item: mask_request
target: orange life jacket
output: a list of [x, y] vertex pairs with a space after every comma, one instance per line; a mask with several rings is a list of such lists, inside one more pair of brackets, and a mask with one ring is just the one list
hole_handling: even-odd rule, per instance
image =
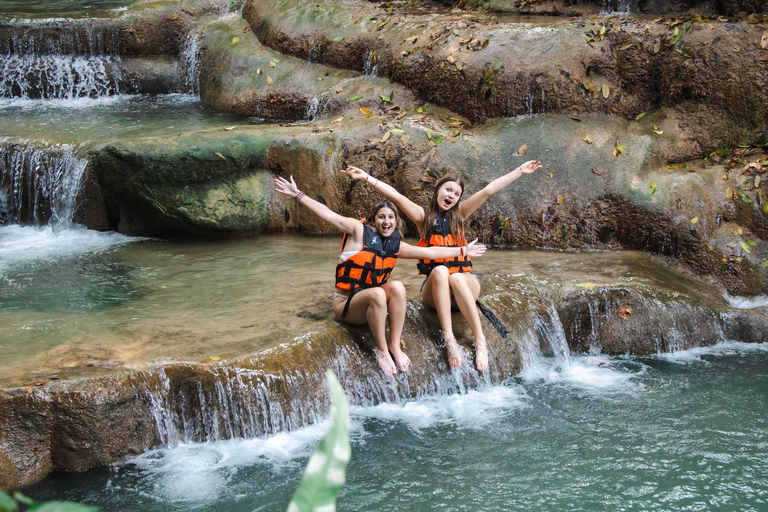
[[[428, 233], [427, 239], [422, 238], [418, 241], [417, 246], [424, 247], [438, 246], [455, 247], [463, 246], [461, 238], [452, 234], [450, 228], [451, 213], [447, 211], [445, 217], [437, 216], [431, 230]], [[465, 255], [451, 258], [428, 260], [430, 259], [419, 259], [417, 263], [419, 274], [424, 275], [429, 275], [434, 268], [441, 265], [448, 267], [450, 274], [461, 272], [471, 272], [472, 267], [471, 258]]]
[[[398, 230], [394, 230], [393, 234], [384, 239], [367, 225], [362, 218], [364, 233], [363, 248], [357, 253], [348, 258], [339, 264], [336, 269], [336, 287], [343, 290], [351, 290], [350, 294], [341, 317], [345, 317], [352, 298], [357, 292], [363, 289], [381, 286], [386, 283], [397, 261], [397, 255], [399, 251], [401, 238]], [[343, 252], [349, 235], [345, 234], [342, 240], [341, 252]]]

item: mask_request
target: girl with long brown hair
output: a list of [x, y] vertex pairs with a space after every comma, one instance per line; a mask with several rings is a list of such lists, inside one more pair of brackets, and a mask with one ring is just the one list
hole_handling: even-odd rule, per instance
[[[446, 173], [435, 185], [435, 191], [426, 209], [418, 206], [391, 186], [371, 176], [363, 170], [353, 166], [341, 171], [356, 180], [364, 180], [378, 192], [395, 203], [416, 225], [420, 236], [418, 246], [427, 247], [437, 246], [452, 247], [465, 245], [464, 221], [489, 198], [525, 174], [531, 174], [542, 166], [539, 161], [528, 161], [513, 171], [495, 180], [465, 200], [461, 201], [465, 188], [462, 176], [457, 173]], [[427, 276], [421, 288], [422, 299], [427, 306], [437, 310], [450, 367], [459, 367], [462, 363], [461, 353], [452, 328], [451, 309], [453, 300], [466, 320], [474, 336], [475, 362], [478, 371], [485, 371], [488, 367], [487, 343], [483, 332], [476, 303], [480, 293], [479, 279], [471, 272], [472, 266], [469, 256], [465, 255], [453, 258], [421, 259], [418, 265], [419, 273]]]
[[[385, 374], [396, 374], [398, 370], [406, 372], [410, 365], [410, 359], [402, 350], [400, 344], [406, 309], [406, 297], [404, 285], [398, 281], [390, 281], [389, 276], [398, 258], [448, 258], [464, 256], [479, 257], [486, 251], [486, 246], [474, 242], [455, 247], [416, 247], [401, 241], [402, 222], [397, 207], [388, 200], [384, 200], [373, 206], [369, 215], [364, 221], [342, 216], [300, 191], [291, 175], [290, 182], [279, 176], [274, 181], [276, 190], [285, 195], [295, 198], [297, 203], [305, 207], [322, 220], [344, 233], [341, 253], [336, 271], [336, 287], [334, 292], [333, 307], [335, 320], [354, 325], [369, 324], [374, 340], [374, 352], [380, 368]], [[388, 316], [390, 325], [390, 337], [386, 339], [386, 322]]]

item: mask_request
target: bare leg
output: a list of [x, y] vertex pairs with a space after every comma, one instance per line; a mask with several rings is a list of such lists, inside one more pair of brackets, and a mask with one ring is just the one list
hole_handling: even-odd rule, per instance
[[479, 296], [480, 290], [480, 285], [476, 278], [469, 274], [463, 273], [455, 273], [450, 276], [449, 280], [452, 293], [459, 308], [462, 314], [467, 321], [475, 339], [474, 343], [476, 354], [476, 366], [479, 371], [485, 371], [488, 367], [488, 355], [486, 342], [479, 316], [479, 312], [476, 305], [476, 301]]
[[452, 329], [451, 308], [451, 288], [449, 282], [450, 273], [447, 267], [443, 266], [437, 266], [429, 275], [422, 291], [422, 298], [424, 303], [429, 307], [436, 309], [443, 334], [443, 341], [445, 342], [450, 367], [459, 367], [462, 363], [461, 354]]
[[401, 340], [405, 317], [406, 309], [406, 291], [404, 285], [399, 281], [389, 281], [380, 287], [386, 292], [387, 309], [389, 318], [390, 332], [390, 337], [388, 345], [389, 352], [391, 353], [398, 368], [403, 372], [408, 371], [410, 364], [410, 359], [403, 351], [400, 344]]
[[336, 320], [349, 324], [358, 325], [368, 323], [374, 339], [374, 352], [381, 370], [386, 374], [397, 374], [397, 369], [387, 349], [385, 330], [387, 311], [386, 293], [380, 288], [370, 288], [357, 292], [351, 300], [347, 314], [345, 318], [340, 318], [348, 299], [334, 298], [333, 309]]

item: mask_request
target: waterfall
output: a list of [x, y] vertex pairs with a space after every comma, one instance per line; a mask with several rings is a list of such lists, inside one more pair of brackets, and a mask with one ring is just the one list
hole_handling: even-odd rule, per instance
[[122, 64], [119, 56], [120, 46], [119, 32], [115, 24], [101, 20], [54, 20], [14, 20], [0, 25], [0, 97], [63, 99], [92, 98], [120, 94], [122, 86]]
[[328, 103], [328, 92], [322, 92], [312, 98], [308, 104], [305, 116], [305, 120], [308, 122], [312, 122], [319, 116], [323, 115], [326, 107]]
[[363, 76], [371, 76], [375, 77], [377, 74], [377, 57], [378, 51], [370, 52], [369, 56], [364, 63], [363, 68]]
[[74, 148], [68, 145], [52, 146], [37, 148], [20, 145], [0, 145], [0, 225], [18, 223], [42, 225], [47, 224], [66, 228], [71, 226], [75, 203], [87, 161], [77, 156]]
[[44, 55], [14, 55], [0, 59], [0, 97], [9, 97], [57, 99], [93, 98], [121, 94], [121, 65], [119, 57], [106, 56]]
[[194, 95], [199, 95], [199, 77], [202, 43], [202, 39], [199, 33], [195, 32], [189, 32], [185, 40], [185, 43], [180, 55], [182, 73], [183, 73], [183, 92]]
[[0, 22], [0, 55], [74, 55], [91, 56], [110, 55], [115, 56], [120, 53], [120, 38], [118, 26], [111, 20], [89, 19], [44, 19], [40, 20], [19, 19]]
[[535, 329], [540, 340], [540, 344], [545, 354], [554, 356], [556, 360], [561, 361], [565, 366], [569, 366], [571, 353], [565, 331], [559, 313], [554, 305], [550, 305], [547, 310], [548, 321], [541, 315], [536, 315], [535, 322]]

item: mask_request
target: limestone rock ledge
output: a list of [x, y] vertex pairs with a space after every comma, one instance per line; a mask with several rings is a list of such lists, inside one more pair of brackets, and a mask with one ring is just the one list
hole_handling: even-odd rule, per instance
[[[437, 316], [420, 304], [409, 304], [404, 335], [413, 365], [409, 373], [390, 378], [381, 374], [372, 354], [369, 330], [338, 325], [305, 335], [263, 353], [219, 363], [177, 363], [149, 366], [106, 376], [0, 390], [0, 488], [10, 490], [34, 483], [53, 470], [75, 470], [106, 464], [161, 444], [260, 436], [298, 428], [318, 421], [326, 415], [330, 402], [323, 384], [325, 369], [334, 369], [353, 404], [372, 405], [439, 393], [454, 393], [490, 384], [497, 384], [518, 374], [531, 356], [561, 353], [566, 343], [574, 353], [599, 350], [603, 353], [644, 355], [708, 345], [731, 339], [750, 342], [765, 342], [768, 314], [762, 310], [732, 310], [720, 299], [693, 293], [671, 273], [668, 287], [643, 285], [584, 288], [564, 283], [532, 287], [502, 273], [490, 278], [489, 289], [505, 290], [483, 296], [482, 300], [510, 330], [507, 338], [502, 338], [484, 317], [481, 321], [489, 341], [490, 369], [481, 375], [472, 366], [471, 336], [464, 322], [456, 321], [456, 331], [466, 363], [459, 369], [450, 371], [440, 339]], [[628, 306], [632, 308], [630, 316], [618, 314]]]

